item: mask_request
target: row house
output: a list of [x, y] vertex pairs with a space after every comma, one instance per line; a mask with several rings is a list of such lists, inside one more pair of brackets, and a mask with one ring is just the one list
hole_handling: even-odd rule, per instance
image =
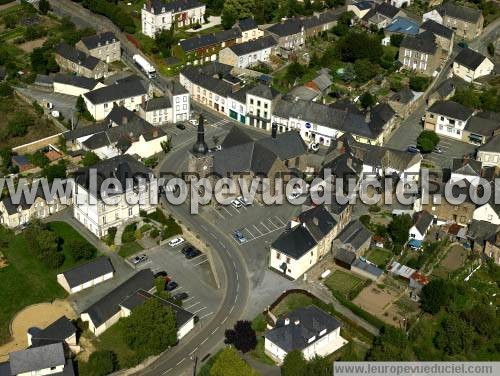
[[238, 41], [238, 43], [244, 43], [253, 40], [258, 39], [264, 36], [264, 31], [260, 29], [257, 24], [253, 18], [245, 18], [247, 19], [240, 20], [235, 23], [234, 28], [238, 29], [241, 33], [241, 37]]
[[451, 101], [437, 101], [432, 106], [427, 109], [424, 121], [424, 128], [430, 130], [434, 131], [439, 135], [440, 135], [460, 140], [463, 138], [463, 133], [467, 122], [471, 117], [474, 111], [458, 103]]
[[227, 47], [223, 49], [219, 52], [219, 62], [240, 68], [247, 68], [260, 63], [269, 63], [271, 57], [274, 53], [277, 43], [273, 36], [269, 35], [268, 36], [258, 39]]
[[402, 41], [400, 46], [398, 58], [403, 67], [403, 68], [417, 72], [424, 75], [431, 76], [435, 75], [436, 70], [440, 66], [441, 62], [440, 50], [436, 43], [434, 34], [429, 31], [425, 31], [414, 36], [406, 36]]
[[325, 32], [337, 25], [338, 17], [345, 11], [341, 8], [336, 9], [332, 9], [321, 13], [317, 13], [309, 17], [302, 18], [302, 21], [304, 28], [306, 38], [311, 38], [316, 36], [321, 33]]
[[377, 5], [376, 5], [365, 14], [361, 20], [361, 24], [367, 27], [376, 27], [379, 29], [383, 29], [387, 27], [396, 17], [406, 17], [406, 13], [402, 10], [388, 3], [383, 2]]
[[305, 44], [305, 29], [302, 21], [298, 18], [292, 18], [273, 25], [265, 30], [266, 34], [274, 36], [277, 41], [280, 55], [286, 56], [291, 52], [301, 47]]
[[84, 77], [96, 79], [96, 80], [107, 76], [108, 68], [108, 64], [93, 56], [89, 55], [84, 52], [73, 47], [62, 41], [55, 49], [55, 60], [62, 69]]
[[169, 2], [162, 0], [148, 0], [143, 6], [141, 13], [141, 17], [142, 33], [152, 38], [155, 38], [156, 33], [165, 29], [169, 29], [173, 26], [177, 28], [203, 23], [206, 10], [206, 5], [196, 0], [176, 0]]
[[118, 61], [121, 59], [121, 44], [113, 32], [106, 32], [83, 38], [75, 45], [76, 48], [94, 57], [107, 63]]
[[494, 63], [487, 57], [475, 51], [468, 48], [465, 48], [457, 55], [453, 63], [452, 70], [453, 68], [453, 74], [467, 82], [472, 82], [481, 77], [486, 76], [492, 73], [494, 69]]
[[450, 55], [453, 49], [454, 39], [454, 34], [453, 30], [443, 25], [438, 23], [431, 19], [430, 19], [420, 24], [420, 32], [429, 31], [434, 35], [437, 46], [441, 49], [446, 52], [446, 56]]
[[183, 86], [176, 82], [169, 82], [165, 91], [165, 96], [163, 97], [152, 98], [141, 104], [139, 111], [139, 116], [155, 126], [160, 126], [169, 123], [173, 123], [181, 121], [185, 121], [190, 118], [191, 110], [190, 96], [188, 91]]

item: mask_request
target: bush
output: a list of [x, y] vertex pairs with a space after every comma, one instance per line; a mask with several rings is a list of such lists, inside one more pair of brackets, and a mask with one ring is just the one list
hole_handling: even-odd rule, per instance
[[94, 247], [85, 240], [80, 238], [76, 238], [78, 239], [73, 239], [69, 241], [67, 246], [69, 249], [74, 261], [86, 260], [90, 260], [96, 255], [97, 251], [95, 247]]
[[2, 82], [4, 83], [0, 83], [0, 97], [9, 97], [13, 94], [13, 90], [11, 86], [6, 82]]
[[417, 146], [422, 152], [427, 153], [431, 152], [436, 146], [439, 143], [440, 139], [438, 135], [433, 131], [427, 130], [423, 130], [420, 134], [417, 139]]
[[370, 226], [371, 216], [367, 214], [360, 216], [359, 220], [365, 227], [369, 228]]
[[117, 357], [115, 353], [109, 350], [99, 350], [101, 351], [96, 351], [89, 355], [89, 359], [87, 365], [92, 376], [104, 376], [114, 372], [117, 368]]
[[155, 238], [157, 238], [160, 234], [159, 230], [156, 228], [154, 228], [150, 233], [150, 237], [154, 239]]
[[135, 233], [135, 232], [137, 228], [137, 224], [136, 223], [132, 223], [132, 224], [127, 225], [124, 230], [122, 236], [122, 243], [130, 243], [136, 240]]
[[428, 77], [420, 76], [412, 76], [410, 79], [410, 88], [415, 91], [420, 92], [422, 92], [426, 90], [432, 80]]

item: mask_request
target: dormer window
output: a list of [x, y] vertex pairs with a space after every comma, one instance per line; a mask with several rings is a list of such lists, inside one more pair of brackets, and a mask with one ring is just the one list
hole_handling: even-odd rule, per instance
[[319, 334], [319, 336], [324, 336], [322, 335], [326, 334], [326, 328], [322, 330], [321, 330]]
[[308, 339], [308, 343], [311, 343], [315, 341], [316, 340], [316, 336], [314, 336]]

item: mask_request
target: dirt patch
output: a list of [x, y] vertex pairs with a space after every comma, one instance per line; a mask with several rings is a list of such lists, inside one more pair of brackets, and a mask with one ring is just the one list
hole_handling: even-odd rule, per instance
[[0, 269], [1, 269], [9, 265], [8, 261], [7, 260], [4, 256], [2, 252], [0, 250]]
[[76, 318], [76, 314], [68, 302], [64, 300], [57, 300], [52, 303], [43, 303], [37, 304], [27, 307], [18, 313], [14, 318], [11, 324], [10, 330], [11, 328], [12, 341], [0, 347], [0, 361], [7, 360], [9, 352], [25, 349], [28, 345], [27, 340], [27, 330], [32, 327], [45, 328], [59, 318], [64, 315], [70, 319]]
[[46, 38], [41, 38], [35, 40], [26, 42], [18, 45], [18, 47], [22, 50], [27, 53], [31, 53], [35, 48], [43, 47], [42, 46], [45, 42], [48, 39]]
[[467, 256], [467, 251], [463, 247], [459, 245], [454, 245], [447, 254], [445, 258], [441, 261], [440, 266], [450, 271], [454, 271], [462, 267], [463, 267], [465, 261]]
[[383, 289], [374, 284], [373, 284], [362, 290], [359, 294], [352, 302], [378, 318], [389, 324], [399, 327], [404, 321], [399, 308], [393, 304], [402, 296], [400, 292], [393, 289], [386, 285]]
[[17, 5], [17, 2], [16, 1], [12, 1], [12, 2], [6, 4], [0, 5], [0, 11], [10, 8]]

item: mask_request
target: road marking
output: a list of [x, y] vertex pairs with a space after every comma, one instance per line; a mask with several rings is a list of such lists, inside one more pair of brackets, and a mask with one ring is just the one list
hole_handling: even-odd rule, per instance
[[194, 297], [190, 297], [186, 299], [185, 298], [184, 302], [188, 302], [190, 300], [194, 299]]
[[254, 237], [253, 233], [250, 232], [248, 228], [245, 228], [248, 233], [253, 237], [251, 238], [255, 238], [255, 235]]
[[225, 219], [225, 217], [219, 212], [220, 211], [214, 208], [213, 210], [223, 219]]
[[173, 369], [174, 368], [169, 368], [169, 369], [163, 372], [162, 375], [166, 374], [172, 371]]
[[198, 266], [208, 261], [208, 258], [206, 259], [205, 260], [194, 265], [194, 266]]
[[276, 228], [274, 229], [276, 229], [280, 228], [272, 222], [270, 218], [268, 218], [267, 221], [269, 221], [270, 224], [274, 227]]
[[225, 317], [223, 321], [221, 323], [223, 324], [227, 321], [228, 317]]
[[[262, 233], [254, 224], [253, 226], [257, 232], [261, 235], [262, 235]], [[257, 238], [256, 236], [255, 238]]]
[[190, 354], [189, 352], [189, 356], [190, 356], [195, 353], [198, 349], [200, 347], [196, 347]]
[[224, 209], [229, 215], [229, 216], [233, 216], [232, 215], [224, 206], [221, 206], [223, 210]]
[[175, 365], [178, 366], [186, 359], [184, 358]]
[[233, 311], [234, 309], [234, 306], [232, 306], [229, 312], [230, 315]]
[[260, 222], [260, 226], [261, 225], [269, 232], [271, 232], [271, 230], [269, 230], [269, 228], [262, 222]]
[[205, 338], [200, 344], [200, 346], [204, 344], [206, 341], [207, 343], [208, 338]]
[[286, 225], [286, 221], [285, 223], [280, 217], [275, 216], [275, 217], [283, 226]]
[[209, 313], [204, 315], [199, 318], [200, 320], [208, 316], [213, 314], [213, 312], [211, 312]]
[[191, 313], [195, 314], [207, 308], [208, 307], [203, 307], [199, 309]]
[[216, 331], [220, 328], [218, 327], [214, 329], [211, 333], [212, 335], [216, 333], [214, 332], [218, 332]]
[[202, 230], [203, 228], [206, 232], [208, 230], [205, 225], [201, 224]]
[[199, 301], [195, 303], [190, 306], [186, 307], [186, 310], [191, 308], [201, 303]]

